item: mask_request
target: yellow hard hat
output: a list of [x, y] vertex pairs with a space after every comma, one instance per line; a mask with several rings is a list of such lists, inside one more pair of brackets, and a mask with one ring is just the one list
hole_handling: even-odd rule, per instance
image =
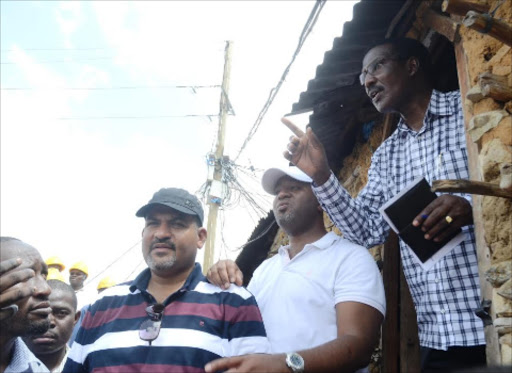
[[88, 266], [82, 261], [80, 261], [75, 263], [68, 269], [71, 271], [73, 269], [79, 270], [83, 272], [88, 276], [89, 274], [88, 270]]
[[98, 283], [97, 290], [105, 289], [116, 285], [116, 283], [111, 277], [107, 276], [108, 277], [105, 277]]
[[64, 277], [60, 271], [55, 268], [49, 268], [48, 271], [47, 280], [58, 280], [65, 283], [66, 282]]
[[60, 267], [59, 271], [63, 271], [65, 269], [65, 265], [63, 263], [60, 259], [60, 258], [56, 256], [52, 256], [46, 260], [46, 263], [48, 266], [53, 265], [57, 265]]

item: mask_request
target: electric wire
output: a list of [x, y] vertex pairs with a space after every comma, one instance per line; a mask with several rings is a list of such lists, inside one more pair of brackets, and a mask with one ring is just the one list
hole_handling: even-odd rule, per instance
[[307, 38], [311, 32], [316, 22], [321, 11], [325, 4], [326, 0], [317, 0], [301, 33], [298, 44], [290, 62], [283, 72], [279, 81], [275, 87], [271, 89], [270, 93], [265, 103], [242, 145], [238, 153], [234, 159], [236, 161], [259, 128], [268, 110], [272, 104], [287, 76], [291, 67], [303, 46]]
[[119, 260], [124, 256], [127, 254], [141, 243], [142, 239], [138, 241], [132, 246], [115, 259], [110, 263], [102, 270], [84, 284], [84, 287], [92, 283], [93, 279], [94, 280], [104, 273], [111, 267]]

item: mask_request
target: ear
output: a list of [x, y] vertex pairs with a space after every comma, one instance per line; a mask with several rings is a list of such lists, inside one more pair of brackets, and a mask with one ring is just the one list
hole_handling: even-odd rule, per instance
[[199, 249], [202, 248], [206, 241], [207, 237], [207, 231], [204, 227], [200, 227], [199, 229], [198, 227], [198, 241], [197, 246]]
[[418, 70], [419, 72], [420, 65], [419, 61], [417, 57], [412, 56], [407, 60], [406, 65], [407, 71], [409, 76], [411, 76], [411, 77], [417, 74]]
[[80, 318], [81, 314], [81, 310], [78, 310], [77, 312], [76, 310], [75, 317], [73, 325], [76, 325]]

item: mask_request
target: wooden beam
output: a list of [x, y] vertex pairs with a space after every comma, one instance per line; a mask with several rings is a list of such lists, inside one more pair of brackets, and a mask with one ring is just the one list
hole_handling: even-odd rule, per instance
[[500, 76], [486, 72], [479, 75], [479, 84], [481, 88], [481, 92], [483, 96], [492, 98], [500, 102], [506, 102], [512, 99], [512, 87], [509, 86], [507, 78], [503, 76]]
[[441, 7], [442, 11], [453, 15], [466, 16], [467, 12], [473, 10], [482, 13], [486, 13], [490, 10], [489, 5], [472, 1], [460, 0], [444, 0]]
[[459, 26], [455, 21], [448, 17], [442, 15], [436, 12], [429, 8], [423, 14], [423, 23], [445, 37], [452, 42], [454, 42], [456, 37]]
[[512, 27], [505, 22], [497, 19], [487, 14], [482, 14], [472, 11], [468, 11], [462, 22], [464, 26], [465, 26], [483, 34], [487, 34], [492, 37], [512, 47]]
[[465, 193], [507, 198], [512, 199], [512, 188], [508, 189], [502, 189], [499, 185], [491, 183], [461, 179], [456, 179], [454, 180], [435, 180], [432, 184], [432, 191], [437, 192], [448, 192]]

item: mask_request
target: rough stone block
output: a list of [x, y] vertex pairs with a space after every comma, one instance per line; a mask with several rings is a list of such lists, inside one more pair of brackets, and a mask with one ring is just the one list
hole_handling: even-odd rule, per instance
[[501, 344], [506, 344], [510, 346], [512, 346], [512, 334], [506, 334], [499, 338], [500, 345]]
[[496, 289], [493, 289], [492, 303], [496, 317], [497, 318], [508, 317], [508, 318], [512, 317], [512, 301], [503, 297], [497, 293]]
[[482, 114], [489, 112], [503, 109], [503, 105], [492, 98], [488, 97], [484, 97], [483, 99], [478, 102], [474, 103], [468, 100], [466, 102], [470, 103], [473, 105], [472, 110], [473, 115], [477, 115]]
[[506, 116], [508, 116], [508, 112], [504, 110], [495, 110], [488, 112], [484, 113], [473, 116], [470, 122], [468, 131], [470, 135], [473, 142], [475, 142], [479, 140], [483, 134], [487, 132], [498, 125], [501, 120]]
[[498, 290], [498, 294], [510, 300], [512, 300], [512, 280], [510, 279], [502, 285]]
[[501, 351], [501, 355], [502, 361], [501, 359], [501, 364], [507, 366], [512, 365], [512, 346], [511, 346], [507, 344], [502, 344], [500, 345]]
[[512, 333], [512, 318], [498, 318], [494, 320], [493, 325], [496, 331], [499, 335], [503, 335], [508, 333]]
[[494, 182], [499, 183], [501, 177], [500, 166], [504, 163], [512, 163], [512, 147], [508, 145], [504, 144], [502, 140], [498, 138], [495, 138], [487, 142], [483, 143], [481, 151], [479, 155], [479, 162], [481, 169], [481, 174], [485, 182]]
[[510, 261], [507, 261], [499, 263], [490, 266], [490, 268], [486, 271], [485, 276], [487, 281], [495, 288], [499, 287], [503, 284], [508, 281], [512, 278], [512, 266]]
[[512, 116], [507, 116], [503, 118], [497, 126], [486, 133], [483, 134], [480, 140], [480, 144], [484, 144], [494, 139], [498, 139], [502, 141], [503, 145], [508, 146], [512, 146]]
[[512, 68], [510, 65], [506, 66], [502, 65], [497, 65], [499, 66], [494, 66], [492, 70], [492, 73], [496, 75], [505, 76], [511, 73], [512, 72]]
[[474, 86], [467, 92], [466, 97], [469, 100], [474, 103], [476, 103], [482, 100], [484, 97], [482, 93], [481, 88], [479, 84], [478, 84]]

